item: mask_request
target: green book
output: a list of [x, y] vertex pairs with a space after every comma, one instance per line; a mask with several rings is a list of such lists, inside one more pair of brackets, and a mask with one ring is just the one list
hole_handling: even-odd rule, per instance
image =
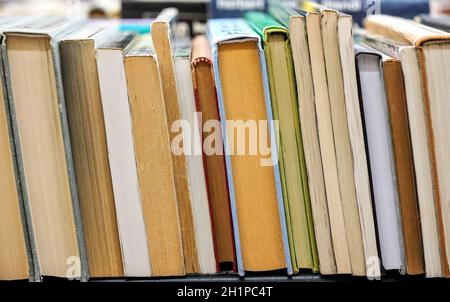
[[296, 273], [300, 269], [311, 269], [315, 271], [319, 271], [319, 264], [312, 217], [307, 175], [300, 125], [296, 83], [288, 29], [266, 14], [259, 12], [249, 12], [244, 16], [251, 27], [261, 36], [266, 60], [269, 81], [271, 101], [274, 119], [279, 121], [279, 130], [276, 137], [279, 157], [280, 170], [289, 240], [293, 268]]

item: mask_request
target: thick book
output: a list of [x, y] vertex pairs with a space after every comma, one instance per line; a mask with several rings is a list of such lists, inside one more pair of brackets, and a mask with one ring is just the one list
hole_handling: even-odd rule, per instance
[[176, 84], [182, 121], [177, 127], [174, 123], [171, 130], [178, 131], [179, 138], [183, 139], [183, 145], [177, 150], [172, 149], [172, 152], [181, 152], [186, 156], [188, 176], [192, 199], [192, 210], [194, 218], [194, 228], [198, 257], [199, 269], [199, 273], [204, 274], [217, 273], [217, 265], [209, 200], [206, 183], [205, 170], [201, 151], [203, 146], [201, 135], [200, 121], [197, 112], [192, 74], [190, 54], [190, 47], [181, 46], [175, 48], [174, 57], [174, 64], [176, 79]]
[[450, 122], [446, 115], [450, 112], [450, 106], [446, 100], [450, 97], [450, 87], [445, 79], [450, 76], [450, 71], [442, 67], [450, 64], [450, 34], [442, 31], [401, 18], [383, 15], [369, 16], [365, 24], [367, 30], [373, 33], [380, 34], [391, 40], [402, 42], [414, 47], [417, 51], [421, 80], [421, 85], [423, 93], [427, 124], [427, 133], [432, 165], [434, 199], [436, 204], [439, 227], [443, 273], [446, 276], [450, 275], [449, 259], [450, 253], [450, 241], [446, 235], [450, 230], [450, 190], [447, 189], [450, 183], [450, 163], [448, 159], [448, 150], [450, 146], [450, 136], [448, 132]]
[[353, 164], [353, 156], [349, 130], [344, 87], [343, 71], [346, 66], [341, 64], [349, 62], [341, 62], [339, 47], [340, 42], [338, 32], [338, 21], [345, 17], [337, 11], [322, 7], [316, 7], [321, 15], [321, 27], [325, 65], [327, 79], [334, 145], [335, 151], [341, 203], [345, 226], [350, 263], [351, 273], [354, 275], [361, 276], [365, 275], [365, 264], [360, 221], [357, 200]]
[[53, 276], [67, 278], [80, 278], [85, 281], [88, 277], [88, 270], [76, 184], [61, 75], [58, 42], [81, 26], [81, 22], [71, 22], [63, 18], [50, 17], [32, 19], [17, 26], [6, 29], [3, 33], [3, 57], [14, 138], [16, 148], [20, 179], [34, 263], [34, 279], [41, 280], [41, 276]]
[[[33, 280], [34, 276], [33, 271], [33, 262], [28, 234], [28, 230], [24, 210], [17, 164], [9, 107], [7, 101], [6, 84], [3, 69], [3, 63], [0, 59], [0, 165], [2, 172], [0, 175], [0, 192], [2, 208], [0, 212], [0, 246], [2, 246], [0, 253], [0, 280], [15, 280], [26, 279]], [[4, 19], [0, 21], [0, 31], [15, 25], [21, 21], [13, 19]]]
[[366, 147], [363, 130], [363, 124], [358, 92], [358, 84], [356, 72], [352, 27], [353, 25], [351, 16], [344, 14], [339, 14], [338, 21], [338, 27], [339, 49], [343, 79], [348, 128], [350, 139], [353, 168], [353, 176], [355, 180], [355, 186], [364, 255], [364, 264], [367, 278], [381, 278], [380, 264], [378, 260], [378, 251], [374, 218], [373, 203], [370, 185], [370, 179], [367, 158]]
[[[338, 103], [336, 106], [331, 106], [330, 99], [336, 92], [332, 89], [337, 85], [336, 80], [331, 82], [327, 79], [332, 73], [327, 66], [326, 57], [330, 56], [334, 46], [329, 46], [327, 43], [331, 42], [330, 37], [322, 36], [328, 32], [332, 31], [333, 27], [326, 27], [322, 26], [324, 21], [322, 15], [335, 12], [318, 6], [307, 7], [303, 6], [307, 14], [306, 19], [308, 42], [310, 56], [315, 97], [315, 103], [320, 147], [328, 206], [335, 258], [337, 269], [337, 273], [346, 274], [351, 274], [352, 272], [348, 238], [346, 228], [340, 183], [340, 177], [338, 161], [338, 151], [335, 144], [335, 136], [333, 118], [333, 113], [339, 115], [338, 111], [331, 109], [342, 109]], [[334, 122], [341, 122], [339, 125], [343, 127], [341, 119], [334, 119]], [[337, 54], [335, 48], [333, 54]], [[342, 136], [345, 133], [338, 133]]]
[[212, 47], [214, 72], [217, 90], [220, 117], [222, 126], [228, 180], [239, 274], [243, 276], [246, 271], [269, 271], [287, 268], [288, 274], [292, 274], [292, 269], [286, 227], [284, 208], [275, 138], [267, 71], [259, 36], [241, 19], [213, 19], [208, 22], [208, 32]]
[[316, 113], [314, 87], [308, 42], [306, 23], [308, 13], [299, 10], [289, 9], [283, 6], [270, 4], [269, 13], [289, 29], [291, 46], [297, 86], [298, 102], [300, 122], [302, 134], [306, 166], [308, 174], [308, 181], [312, 211], [314, 223], [315, 235], [319, 259], [320, 273], [327, 275], [336, 273], [336, 266], [327, 200], [320, 147]]
[[374, 50], [356, 44], [356, 60], [360, 91], [361, 109], [363, 114], [368, 153], [378, 230], [378, 235], [382, 262], [384, 269], [389, 270], [395, 269], [403, 272], [405, 270], [404, 247], [402, 229], [395, 164], [394, 151], [388, 105], [388, 101], [384, 81], [384, 63], [391, 58], [382, 55]]
[[423, 273], [425, 269], [428, 277], [441, 275], [436, 214], [432, 191], [432, 180], [430, 170], [428, 146], [425, 135], [426, 129], [424, 118], [421, 87], [419, 82], [420, 74], [416, 52], [413, 47], [386, 39], [378, 35], [371, 34], [361, 29], [357, 34], [358, 39], [377, 50], [393, 58], [385, 67], [385, 82], [387, 89], [389, 109], [394, 145], [398, 178], [399, 193], [402, 216], [407, 270], [408, 274], [416, 274]]
[[[162, 86], [168, 127], [171, 128], [174, 123], [182, 118], [179, 104], [173, 56], [174, 50], [172, 43], [172, 33], [171, 28], [175, 23], [178, 11], [170, 8], [161, 12], [157, 19], [152, 22], [151, 27], [151, 35], [157, 58]], [[187, 160], [184, 154], [176, 154], [172, 152], [173, 173], [175, 178], [175, 185], [177, 196], [178, 208], [182, 237], [184, 260], [184, 269], [186, 273], [197, 273], [200, 271], [198, 259], [198, 254], [195, 236], [195, 224], [192, 209], [192, 197], [189, 182], [189, 177], [187, 167]], [[176, 137], [177, 133], [171, 131], [169, 134], [171, 143]]]
[[266, 14], [258, 12], [248, 12], [245, 17], [250, 26], [260, 35], [264, 51], [268, 73], [269, 86], [271, 95], [271, 102], [274, 119], [279, 122], [279, 130], [276, 135], [284, 203], [293, 270], [296, 274], [299, 269], [311, 269], [315, 272], [319, 270], [316, 242], [314, 232], [313, 222], [303, 147], [303, 141], [300, 126], [297, 93], [288, 29]]
[[106, 133], [106, 138], [116, 210], [118, 230], [121, 245], [124, 276], [129, 277], [146, 277], [151, 276], [151, 270], [142, 203], [136, 164], [135, 149], [133, 139], [133, 133], [124, 64], [124, 57], [125, 49], [136, 36], [130, 32], [121, 32], [117, 30], [106, 37], [98, 44], [97, 50], [96, 61], [98, 72], [99, 85]]
[[106, 135], [96, 60], [96, 52], [99, 42], [106, 37], [114, 26], [101, 22], [91, 22], [63, 40], [59, 44], [61, 60], [61, 68], [71, 141], [76, 179], [89, 267], [90, 277], [124, 277], [122, 256], [117, 225], [116, 210], [107, 148]]
[[236, 270], [236, 261], [228, 187], [225, 164], [224, 152], [221, 127], [218, 107], [216, 89], [212, 67], [212, 53], [210, 44], [206, 36], [200, 35], [193, 39], [191, 58], [197, 108], [201, 115], [201, 122], [200, 129], [203, 129], [202, 136], [205, 171], [212, 217], [216, 246], [216, 256], [221, 270]]
[[178, 215], [175, 182], [172, 167], [171, 150], [169, 136], [169, 127], [166, 120], [166, 114], [163, 94], [156, 56], [149, 33], [138, 37], [125, 51], [125, 73], [128, 91], [128, 100], [130, 108], [133, 138], [141, 201], [143, 210], [152, 276], [173, 276], [183, 274], [183, 256], [180, 225]]

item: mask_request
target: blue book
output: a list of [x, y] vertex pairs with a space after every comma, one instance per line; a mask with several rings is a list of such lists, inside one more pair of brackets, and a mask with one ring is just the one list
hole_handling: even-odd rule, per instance
[[[292, 275], [291, 255], [289, 249], [283, 199], [275, 138], [275, 127], [273, 122], [266, 64], [259, 36], [241, 19], [213, 19], [208, 22], [208, 32], [212, 47], [214, 75], [217, 89], [218, 104], [226, 153], [225, 157], [235, 240], [238, 271], [241, 276], [245, 275], [245, 271], [267, 271], [287, 268], [287, 274]], [[252, 120], [260, 126], [264, 119], [268, 124], [258, 128], [258, 137], [262, 137], [262, 130], [269, 128], [266, 137], [270, 142], [270, 152], [267, 156], [270, 164], [265, 163], [260, 149], [256, 154], [236, 153], [234, 134], [237, 128], [231, 128], [229, 124], [239, 120], [250, 125]], [[250, 145], [252, 131], [245, 131], [246, 139], [246, 145]]]

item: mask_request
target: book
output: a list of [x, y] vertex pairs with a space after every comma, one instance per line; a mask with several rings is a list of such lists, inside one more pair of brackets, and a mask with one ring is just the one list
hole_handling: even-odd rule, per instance
[[318, 271], [319, 267], [309, 195], [306, 167], [304, 157], [303, 144], [298, 112], [298, 105], [297, 94], [288, 29], [266, 14], [257, 12], [248, 12], [245, 17], [250, 26], [260, 35], [264, 50], [268, 74], [270, 92], [274, 119], [279, 121], [280, 129], [276, 132], [280, 170], [288, 233], [293, 270], [296, 274], [300, 268]]
[[[192, 208], [194, 219], [194, 227], [198, 257], [199, 269], [199, 273], [206, 274], [216, 273], [217, 269], [210, 209], [206, 183], [204, 163], [201, 150], [203, 146], [201, 136], [201, 131], [199, 117], [197, 114], [192, 74], [190, 54], [190, 47], [181, 46], [180, 48], [175, 48], [174, 57], [174, 66], [175, 70], [177, 91], [181, 116], [186, 126], [185, 128], [181, 123], [178, 130], [182, 130], [179, 134], [183, 140], [182, 152], [186, 155], [187, 167], [192, 200]], [[174, 130], [174, 123], [171, 128]]]
[[[315, 96], [315, 103], [320, 147], [328, 206], [333, 243], [337, 272], [343, 274], [352, 274], [348, 240], [347, 236], [340, 184], [337, 147], [335, 146], [335, 142], [333, 126], [333, 115], [332, 108], [342, 104], [336, 104], [336, 106], [331, 106], [330, 101], [330, 93], [337, 93], [328, 85], [335, 85], [338, 83], [327, 81], [327, 67], [325, 53], [333, 51], [332, 47], [338, 47], [325, 45], [331, 39], [321, 30], [327, 30], [321, 25], [324, 21], [322, 15], [332, 11], [324, 9], [320, 7], [314, 6], [307, 11], [306, 19], [308, 42], [312, 70], [312, 74]], [[330, 26], [329, 31], [334, 30]], [[330, 76], [333, 71], [329, 70]], [[334, 112], [335, 115], [340, 112]]]
[[313, 218], [314, 222], [315, 235], [319, 259], [320, 273], [327, 275], [336, 273], [336, 265], [334, 255], [327, 201], [326, 196], [322, 162], [320, 151], [315, 105], [314, 90], [306, 25], [306, 17], [308, 13], [299, 10], [289, 9], [284, 6], [271, 4], [269, 8], [270, 14], [287, 27], [289, 27], [290, 39], [297, 87], [299, 114], [302, 133], [304, 151]]
[[[352, 27], [352, 17], [341, 13], [338, 18], [338, 30], [339, 48], [342, 72], [349, 135], [350, 139], [357, 203], [364, 255], [364, 261], [366, 276], [370, 278], [380, 279], [381, 275], [376, 235], [372, 197], [370, 185], [370, 180], [367, 159], [366, 147], [363, 130], [363, 126], [358, 91], [358, 84], [356, 72]], [[356, 209], [353, 209], [354, 216]]]
[[124, 55], [125, 49], [135, 37], [134, 33], [117, 31], [109, 35], [98, 44], [97, 51], [97, 64], [99, 84], [106, 133], [106, 137], [117, 219], [118, 230], [122, 254], [123, 269], [125, 277], [146, 277], [151, 276], [151, 270], [142, 203], [140, 194], [136, 163], [135, 149], [133, 141], [133, 133], [124, 64]]
[[450, 182], [450, 176], [448, 172], [450, 165], [446, 156], [450, 142], [447, 131], [449, 121], [446, 117], [446, 112], [450, 109], [445, 101], [450, 93], [446, 80], [447, 72], [444, 68], [450, 59], [450, 35], [445, 32], [435, 29], [402, 18], [378, 15], [367, 19], [365, 25], [368, 31], [382, 35], [389, 39], [407, 44], [414, 47], [417, 51], [421, 80], [421, 85], [424, 96], [424, 102], [427, 119], [427, 133], [431, 156], [434, 198], [438, 216], [443, 275], [448, 276], [449, 272], [450, 241], [446, 236], [450, 227], [450, 207], [447, 187]]
[[193, 39], [192, 44], [192, 51], [191, 55], [197, 108], [202, 115], [200, 128], [203, 129], [202, 134], [202, 140], [204, 148], [211, 142], [213, 137], [219, 152], [212, 148], [212, 150], [203, 149], [204, 156], [205, 170], [214, 231], [214, 235], [216, 242], [216, 254], [221, 270], [235, 270], [236, 257], [235, 253], [231, 214], [225, 163], [222, 135], [222, 130], [219, 123], [215, 125], [211, 125], [212, 122], [220, 121], [214, 77], [212, 67], [212, 56], [211, 47], [206, 36], [200, 35]]
[[121, 250], [117, 225], [116, 210], [108, 154], [106, 135], [96, 60], [96, 50], [99, 42], [110, 34], [109, 24], [92, 22], [59, 42], [61, 62], [61, 69], [71, 142], [78, 193], [83, 225], [83, 229], [86, 246], [90, 276], [94, 278], [103, 277], [120, 277], [124, 276]]
[[[179, 104], [179, 98], [176, 86], [176, 78], [173, 57], [173, 50], [171, 38], [171, 27], [174, 23], [178, 12], [176, 9], [168, 9], [162, 11], [156, 20], [151, 23], [151, 35], [157, 58], [162, 86], [168, 127], [171, 128], [173, 123], [181, 119], [181, 114]], [[175, 178], [175, 186], [176, 190], [179, 216], [182, 239], [184, 259], [184, 269], [186, 273], [199, 273], [198, 253], [195, 236], [195, 224], [192, 209], [192, 198], [189, 183], [189, 178], [187, 170], [187, 160], [185, 154], [177, 155], [172, 152], [172, 156], [173, 174]], [[169, 132], [171, 143], [177, 134], [173, 131]]]
[[[9, 107], [7, 101], [8, 99], [2, 61], [0, 59], [0, 165], [2, 172], [0, 175], [0, 194], [1, 198], [0, 221], [0, 244], [2, 248], [0, 251], [0, 280], [15, 280], [26, 279], [33, 280], [33, 261], [28, 236], [26, 220], [24, 216], [23, 200], [20, 188], [20, 182], [16, 158]], [[0, 30], [2, 31], [9, 27], [13, 26], [20, 22], [19, 20], [9, 19], [4, 19], [0, 21]]]
[[[34, 263], [34, 280], [39, 281], [45, 276], [76, 278], [87, 280], [88, 276], [87, 265], [75, 177], [73, 171], [72, 157], [59, 62], [58, 41], [80, 27], [83, 23], [77, 21], [71, 22], [63, 18], [50, 17], [46, 18], [32, 18], [15, 27], [4, 30], [3, 55], [12, 125], [19, 169], [20, 180]], [[49, 229], [48, 225], [57, 226]]]
[[[414, 164], [412, 138], [410, 132], [418, 125], [414, 125], [409, 121], [408, 112], [417, 108], [407, 108], [414, 106], [413, 101], [406, 98], [422, 98], [420, 87], [417, 93], [413, 87], [414, 83], [408, 83], [412, 76], [420, 77], [418, 70], [418, 62], [401, 61], [400, 54], [402, 50], [404, 56], [406, 52], [413, 50], [412, 56], [416, 54], [412, 47], [385, 39], [381, 36], [370, 34], [361, 30], [356, 37], [381, 52], [393, 58], [385, 63], [384, 77], [387, 94], [388, 105], [393, 138], [394, 152], [396, 163], [396, 169], [398, 177], [399, 200], [402, 214], [403, 230], [405, 245], [406, 266], [408, 274], [419, 274], [424, 273], [425, 266], [424, 259], [424, 249], [422, 243], [422, 235], [419, 212], [419, 205], [418, 186]], [[429, 219], [434, 219], [434, 229], [430, 225], [422, 225], [422, 230], [428, 233], [433, 229], [435, 234], [429, 234], [437, 239], [436, 219], [434, 212], [431, 218], [425, 217], [425, 223]], [[429, 154], [421, 154], [421, 158], [415, 159], [423, 161]], [[436, 244], [435, 249], [435, 256], [439, 256], [439, 250]], [[427, 261], [439, 262], [440, 257]], [[426, 275], [433, 275], [438, 272], [434, 268], [435, 272], [430, 272]], [[430, 185], [427, 192], [433, 192]], [[409, 73], [406, 68], [413, 69]], [[407, 84], [411, 90], [407, 92]], [[434, 247], [427, 247], [428, 251]], [[409, 93], [414, 91], [417, 95]], [[434, 209], [434, 203], [430, 206]], [[417, 163], [420, 167], [422, 163]], [[433, 198], [430, 193], [431, 201]]]
[[417, 201], [417, 196], [413, 169], [411, 145], [409, 134], [409, 125], [407, 117], [405, 93], [401, 66], [398, 60], [393, 59], [385, 61], [384, 66], [384, 79], [387, 96], [388, 111], [389, 111], [395, 159], [399, 200], [402, 219], [406, 266], [407, 274], [422, 274], [424, 271], [422, 238], [419, 225], [419, 217]]
[[150, 261], [153, 276], [171, 276], [183, 274], [183, 256], [180, 227], [177, 206], [175, 183], [172, 166], [170, 142], [162, 89], [155, 52], [149, 34], [144, 34], [135, 39], [125, 51], [125, 73], [127, 84], [135, 154], [141, 201], [143, 210]]
[[367, 143], [368, 154], [378, 231], [378, 236], [383, 267], [387, 270], [399, 270], [403, 272], [405, 268], [404, 247], [398, 196], [397, 177], [395, 167], [395, 162], [391, 128], [387, 100], [387, 95], [384, 83], [384, 62], [391, 59], [369, 48], [356, 44], [356, 60], [360, 91], [360, 97]]
[[[274, 125], [267, 125], [273, 120], [270, 99], [266, 66], [259, 36], [241, 19], [213, 19], [208, 22], [208, 32], [212, 47], [214, 71], [225, 150], [225, 155], [238, 267], [239, 274], [243, 276], [246, 271], [267, 271], [287, 268], [288, 275], [292, 273], [279, 171], [274, 133]], [[265, 148], [256, 148], [258, 136]], [[246, 137], [245, 132], [252, 132], [253, 137]], [[243, 121], [253, 123], [253, 127], [246, 125]], [[247, 131], [245, 127], [254, 128]]]
[[354, 275], [361, 276], [365, 275], [365, 264], [361, 230], [358, 208], [356, 197], [356, 190], [352, 158], [353, 156], [348, 125], [343, 77], [341, 62], [339, 48], [338, 23], [340, 19], [345, 18], [336, 11], [322, 7], [318, 7], [321, 17], [321, 21], [322, 37], [329, 96], [329, 103], [331, 111], [331, 117], [337, 168], [341, 202], [344, 219], [350, 263], [351, 271], [347, 271]]

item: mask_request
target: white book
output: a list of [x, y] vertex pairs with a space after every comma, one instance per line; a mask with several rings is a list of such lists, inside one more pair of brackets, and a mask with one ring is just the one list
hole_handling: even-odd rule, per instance
[[393, 154], [392, 139], [382, 69], [382, 60], [381, 55], [366, 49], [361, 51], [356, 55], [360, 84], [362, 108], [364, 116], [370, 166], [371, 170], [372, 182], [380, 246], [383, 267], [387, 270], [396, 269], [401, 270], [405, 268], [404, 264], [403, 245], [397, 188], [395, 164]]
[[216, 273], [216, 263], [212, 227], [204, 167], [202, 153], [202, 138], [201, 127], [202, 123], [197, 114], [196, 106], [189, 50], [180, 50], [175, 52], [174, 64], [176, 75], [176, 84], [179, 101], [180, 110], [182, 119], [188, 122], [188, 128], [183, 129], [185, 153], [186, 154], [188, 178], [190, 188], [194, 221], [195, 237], [197, 248], [199, 265], [201, 273], [206, 274]]
[[124, 66], [124, 49], [134, 36], [126, 33], [119, 33], [101, 42], [97, 50], [97, 64], [99, 76], [99, 80], [105, 123], [108, 150], [115, 202], [118, 227], [125, 277], [144, 277], [151, 276], [151, 269], [145, 230], [143, 212], [140, 199], [139, 186], [135, 156], [132, 129], [132, 125]]

